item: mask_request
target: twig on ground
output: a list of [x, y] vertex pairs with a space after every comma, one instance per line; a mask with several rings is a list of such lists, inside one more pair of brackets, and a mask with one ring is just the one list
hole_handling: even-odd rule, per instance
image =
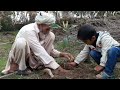
[[8, 74], [1, 76], [0, 79], [7, 77], [16, 73], [17, 73], [17, 71], [9, 74]]

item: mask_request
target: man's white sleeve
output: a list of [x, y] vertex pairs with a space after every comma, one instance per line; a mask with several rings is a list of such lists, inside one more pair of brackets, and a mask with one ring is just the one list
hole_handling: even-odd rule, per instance
[[54, 57], [59, 57], [61, 52], [55, 49], [53, 45], [52, 47], [52, 51], [51, 49], [50, 55]]
[[26, 36], [25, 36], [30, 46], [30, 47], [35, 55], [39, 57], [38, 58], [45, 64], [48, 64], [52, 61], [54, 61], [54, 58], [49, 55], [46, 51], [41, 45], [37, 37], [36, 38], [36, 34], [33, 30], [33, 32], [26, 32]]

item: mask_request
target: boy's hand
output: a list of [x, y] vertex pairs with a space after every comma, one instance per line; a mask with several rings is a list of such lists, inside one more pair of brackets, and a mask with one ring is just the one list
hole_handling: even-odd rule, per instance
[[68, 63], [68, 64], [74, 67], [78, 65], [78, 64], [74, 62], [72, 62]]
[[93, 69], [97, 71], [97, 72], [101, 72], [104, 68], [103, 66], [99, 65], [98, 65]]
[[62, 52], [61, 54], [60, 52], [60, 57], [64, 57], [68, 59], [70, 61], [74, 61], [75, 58], [73, 57], [74, 56], [69, 53], [66, 53]]

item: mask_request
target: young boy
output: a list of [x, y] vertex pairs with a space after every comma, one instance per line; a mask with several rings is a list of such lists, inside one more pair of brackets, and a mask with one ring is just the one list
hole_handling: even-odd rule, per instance
[[74, 61], [75, 62], [70, 62], [68, 65], [72, 67], [73, 67], [77, 66], [80, 62], [87, 58], [88, 55], [90, 55], [95, 61], [98, 65], [95, 68], [96, 71], [100, 72], [97, 76], [96, 74], [96, 78], [100, 79], [104, 79], [113, 78], [113, 71], [116, 64], [117, 60], [120, 56], [120, 45], [117, 41], [112, 38], [110, 34], [106, 31], [102, 31], [96, 32], [95, 28], [91, 25], [86, 24], [86, 25], [81, 26], [79, 29], [77, 36], [78, 39], [82, 41], [86, 44], [84, 48], [78, 55]]

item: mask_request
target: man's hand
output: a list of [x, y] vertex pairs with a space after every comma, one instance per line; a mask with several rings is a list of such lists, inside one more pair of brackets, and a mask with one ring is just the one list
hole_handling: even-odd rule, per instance
[[97, 72], [101, 72], [104, 68], [103, 66], [99, 65], [98, 65], [93, 69], [97, 71]]
[[61, 54], [60, 52], [60, 57], [64, 57], [68, 59], [70, 61], [74, 61], [75, 58], [73, 57], [74, 56], [69, 53], [66, 53], [62, 52]]

